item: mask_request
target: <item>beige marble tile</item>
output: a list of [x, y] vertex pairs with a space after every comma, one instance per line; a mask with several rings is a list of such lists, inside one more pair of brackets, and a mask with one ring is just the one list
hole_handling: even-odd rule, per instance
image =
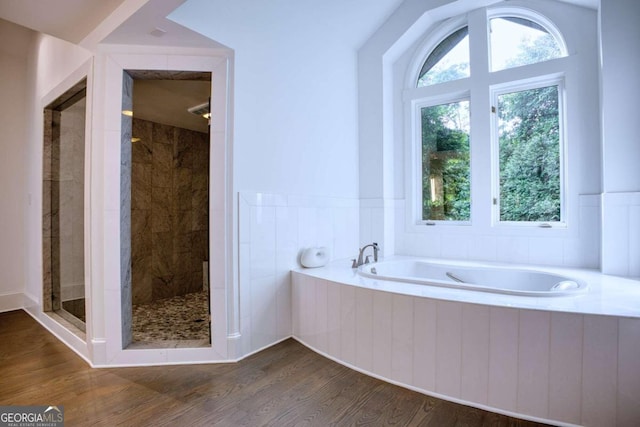
[[172, 227], [171, 208], [171, 196], [172, 192], [170, 188], [154, 187], [152, 189], [152, 232], [170, 232]]
[[173, 148], [174, 166], [177, 168], [193, 168], [194, 154], [192, 139], [193, 132], [189, 130], [177, 128], [175, 133], [176, 137], [173, 144]]
[[159, 143], [154, 143], [153, 146], [152, 163], [153, 167], [152, 178], [152, 186], [157, 187], [172, 188], [173, 170], [173, 161], [172, 148], [170, 145]]
[[152, 135], [152, 122], [147, 121], [134, 118], [132, 126], [132, 139], [136, 140], [134, 143], [132, 140], [132, 162], [150, 164], [152, 163], [153, 144]]
[[152, 269], [154, 278], [163, 277], [165, 278], [169, 276], [173, 273], [172, 265], [173, 261], [173, 241], [171, 233], [165, 232], [157, 233], [153, 232], [152, 235], [153, 252], [152, 257]]
[[152, 300], [156, 300], [168, 298], [175, 296], [176, 293], [174, 287], [174, 275], [169, 275], [167, 276], [154, 276], [152, 279]]
[[152, 128], [152, 138], [154, 144], [165, 144], [172, 145], [175, 137], [176, 128], [171, 126], [157, 123], [153, 123]]
[[192, 231], [203, 230], [208, 230], [208, 213], [209, 209], [208, 202], [209, 202], [207, 189], [194, 189], [192, 192], [192, 199], [191, 197], [193, 215], [192, 216]]
[[133, 163], [131, 173], [132, 184], [131, 189], [131, 209], [151, 209], [152, 176], [152, 168], [151, 164], [141, 163]]
[[173, 205], [175, 209], [180, 209], [182, 210], [191, 209], [192, 189], [192, 170], [185, 168], [178, 168], [174, 170], [173, 178]]

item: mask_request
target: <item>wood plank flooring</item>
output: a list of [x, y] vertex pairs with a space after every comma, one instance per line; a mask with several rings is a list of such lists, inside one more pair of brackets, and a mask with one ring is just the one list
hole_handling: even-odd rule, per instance
[[318, 355], [291, 339], [234, 364], [187, 365], [177, 366], [93, 369], [23, 311], [0, 313], [0, 405], [64, 405], [66, 426], [353, 426], [429, 426], [436, 427], [459, 426], [497, 427], [506, 426], [534, 427], [544, 425], [516, 419], [433, 398], [368, 377]]

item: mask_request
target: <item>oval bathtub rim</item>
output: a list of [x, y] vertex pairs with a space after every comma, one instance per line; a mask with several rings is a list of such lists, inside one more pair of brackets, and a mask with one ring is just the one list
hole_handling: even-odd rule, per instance
[[[357, 268], [358, 275], [371, 279], [388, 281], [458, 290], [462, 290], [514, 296], [551, 298], [562, 297], [575, 297], [588, 293], [590, 288], [588, 283], [577, 278], [564, 276], [534, 267], [530, 268], [514, 267], [472, 263], [453, 263], [448, 260], [436, 261], [424, 258], [404, 258], [402, 259], [387, 259], [375, 263], [365, 264]], [[506, 270], [516, 272], [551, 274], [557, 275], [563, 279], [558, 282], [569, 281], [577, 284], [577, 288], [563, 289], [552, 291], [541, 291], [506, 289], [467, 283], [457, 283], [434, 279], [425, 279], [409, 277], [399, 277], [379, 275], [369, 271], [382, 263], [404, 263], [408, 261], [420, 262], [432, 265], [456, 268], [469, 268], [469, 264], [473, 265], [473, 268], [483, 270]]]
[[570, 276], [583, 280], [589, 284], [589, 291], [580, 293], [573, 298], [551, 298], [532, 296], [513, 295], [413, 284], [368, 278], [357, 274], [357, 269], [352, 268], [352, 257], [333, 260], [324, 267], [316, 268], [306, 268], [298, 267], [291, 270], [292, 273], [298, 274], [332, 282], [337, 286], [342, 285], [396, 294], [400, 296], [410, 296], [428, 299], [488, 306], [563, 313], [586, 314], [634, 318], [640, 318], [640, 277], [625, 277], [604, 273], [594, 268], [517, 264], [498, 261], [481, 261], [406, 255], [390, 255], [381, 259], [386, 261], [414, 259], [458, 265], [507, 266], [511, 268], [537, 269], [541, 271]]

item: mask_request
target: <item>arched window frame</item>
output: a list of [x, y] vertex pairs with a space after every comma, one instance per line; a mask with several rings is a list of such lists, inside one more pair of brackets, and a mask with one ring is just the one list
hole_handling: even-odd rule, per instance
[[[555, 39], [561, 52], [560, 58], [568, 56], [568, 51], [565, 39], [556, 25], [549, 19], [543, 15], [534, 11], [533, 10], [521, 7], [501, 7], [499, 8], [489, 9], [487, 13], [487, 25], [490, 24], [491, 19], [508, 17], [513, 18], [520, 18], [532, 21], [541, 26]], [[490, 62], [491, 52], [491, 44], [489, 39], [488, 44], [489, 48], [488, 53]], [[490, 65], [490, 72], [498, 72], [503, 70], [491, 71], [491, 63]], [[534, 65], [534, 64], [523, 65], [525, 66]]]
[[[425, 225], [474, 225], [496, 227], [533, 227], [562, 229], [567, 227], [567, 170], [566, 141], [563, 123], [566, 117], [565, 87], [564, 81], [569, 49], [559, 28], [549, 19], [540, 13], [525, 7], [502, 7], [476, 9], [466, 14], [446, 20], [431, 31], [418, 46], [407, 68], [403, 98], [405, 115], [406, 134], [410, 140], [406, 157], [409, 161], [405, 174], [407, 205], [407, 222], [409, 226], [419, 229]], [[498, 151], [494, 120], [486, 110], [476, 104], [486, 104], [488, 108], [494, 100], [496, 91], [503, 87], [533, 87], [551, 80], [560, 82], [560, 116], [562, 135], [560, 144], [561, 156], [561, 220], [556, 222], [501, 222], [497, 213], [500, 206], [495, 206], [498, 178]], [[471, 197], [472, 201], [470, 221], [434, 221], [421, 219], [422, 190], [419, 184], [422, 174], [420, 162], [420, 125], [417, 112], [421, 106], [456, 101], [463, 92], [471, 101]], [[491, 71], [489, 24], [491, 19], [507, 16], [527, 19], [544, 27], [556, 40], [562, 53], [562, 57], [517, 67]], [[469, 26], [470, 50], [473, 50], [474, 42], [470, 39], [483, 33], [477, 29], [479, 22], [484, 22], [485, 40], [479, 41], [484, 47], [484, 61], [478, 61], [470, 51], [470, 77], [417, 88], [419, 74], [425, 60], [438, 45], [453, 32], [465, 26]], [[478, 159], [478, 152], [491, 152], [490, 159]], [[479, 120], [487, 123], [474, 131]], [[491, 174], [490, 182], [478, 176]], [[479, 110], [484, 118], [473, 117]], [[477, 81], [484, 82], [479, 90]], [[485, 92], [479, 96], [478, 91]]]

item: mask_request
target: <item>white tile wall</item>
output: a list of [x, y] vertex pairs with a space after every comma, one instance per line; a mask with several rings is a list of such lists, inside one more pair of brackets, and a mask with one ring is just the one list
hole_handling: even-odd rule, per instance
[[[241, 192], [238, 197], [239, 269], [240, 303], [242, 339], [250, 344], [242, 346], [244, 355], [290, 336], [292, 332], [290, 271], [299, 267], [298, 260], [301, 251], [307, 247], [328, 246], [332, 259], [341, 259], [355, 256], [358, 250], [359, 216], [359, 202], [355, 199], [287, 195], [251, 192]], [[333, 295], [323, 288], [320, 302], [329, 308]], [[314, 343], [319, 340], [325, 345], [329, 345], [327, 333], [316, 332], [313, 337]], [[338, 326], [330, 323], [341, 317], [330, 316], [326, 318], [327, 324], [320, 330]], [[344, 345], [346, 352], [355, 347], [353, 343]], [[324, 308], [320, 307], [319, 314], [326, 316]], [[313, 321], [324, 322], [324, 316]], [[350, 312], [341, 313], [350, 316]]]
[[356, 329], [355, 333], [356, 347], [356, 365], [361, 367], [367, 371], [371, 371], [373, 367], [373, 353], [371, 350], [373, 347], [373, 336], [374, 332], [373, 323], [373, 293], [368, 290], [357, 288], [355, 297], [356, 299]]
[[349, 286], [340, 286], [340, 332], [341, 338], [340, 345], [341, 351], [340, 358], [346, 362], [353, 365], [357, 365], [356, 338], [356, 288]]
[[[599, 195], [580, 195], [579, 200], [577, 223], [571, 223], [567, 229], [542, 230], [535, 228], [520, 227], [516, 228], [483, 226], [479, 224], [468, 226], [438, 226], [419, 228], [407, 225], [404, 203], [400, 201], [394, 201], [395, 217], [390, 219], [376, 217], [375, 212], [383, 212], [382, 208], [376, 206], [384, 203], [370, 200], [361, 208], [361, 237], [368, 236], [373, 239], [374, 232], [370, 229], [384, 226], [385, 221], [394, 221], [395, 227], [394, 249], [396, 254], [442, 258], [574, 267], [593, 268], [600, 267], [601, 203]], [[624, 218], [619, 218], [615, 221], [626, 225], [621, 226], [624, 233], [636, 235], [638, 237], [621, 237], [617, 233], [615, 239], [634, 242], [634, 255], [624, 256], [624, 260], [617, 259], [616, 263], [628, 263], [628, 258], [640, 259], [640, 215], [636, 214], [637, 221], [629, 223], [627, 217], [633, 215], [630, 210]], [[640, 276], [640, 260], [636, 268]], [[640, 200], [637, 205], [640, 211]]]
[[314, 299], [313, 303], [315, 306], [315, 324], [316, 335], [315, 339], [316, 345], [320, 348], [328, 348], [328, 342], [328, 287], [319, 281], [314, 281]]
[[294, 272], [292, 306], [295, 338], [317, 350], [378, 376], [431, 394], [435, 393], [504, 412], [546, 420], [553, 424], [562, 423], [589, 426], [640, 426], [640, 357], [640, 319], [621, 318], [496, 307], [399, 295], [340, 284]]
[[548, 418], [549, 346], [550, 315], [549, 312], [520, 310], [519, 317], [518, 362], [517, 413], [523, 413], [536, 414], [544, 418]]
[[[639, 425], [640, 415], [640, 374], [640, 356], [638, 352], [640, 348], [640, 319], [620, 319], [619, 323], [618, 388], [617, 415], [617, 425], [630, 427]], [[629, 373], [637, 373], [634, 375], [629, 375]]]
[[509, 308], [490, 307], [489, 357], [489, 374], [488, 405], [516, 412], [518, 377], [518, 349], [519, 315], [518, 310]]
[[373, 329], [375, 333], [372, 338], [372, 346], [373, 372], [378, 372], [383, 376], [387, 378], [392, 378], [391, 364], [392, 356], [392, 349], [390, 344], [392, 341], [392, 334], [393, 300], [386, 295], [378, 292], [373, 292]]
[[616, 425], [616, 405], [618, 373], [618, 335], [617, 330], [618, 322], [617, 318], [605, 318], [593, 316], [585, 316], [584, 323], [582, 407], [582, 419], [586, 425], [603, 426]]
[[402, 295], [392, 295], [392, 320], [391, 343], [391, 374], [393, 379], [402, 383], [411, 383], [413, 379], [413, 338], [414, 334], [413, 327], [413, 298]]
[[578, 314], [558, 313], [551, 313], [550, 345], [549, 356], [549, 418], [569, 422], [580, 418], [581, 410], [581, 394], [583, 331], [583, 316]]
[[628, 193], [604, 193], [602, 199], [603, 212], [602, 231], [602, 273], [636, 277], [640, 277], [640, 192], [630, 192]]
[[461, 391], [461, 357], [462, 313], [462, 304], [457, 302], [438, 301], [436, 310], [437, 314], [436, 323], [437, 327], [436, 332], [436, 386], [435, 391], [442, 394], [458, 398]]
[[[326, 284], [327, 288], [327, 347], [329, 354], [341, 354], [341, 348], [340, 331], [341, 327], [339, 314], [341, 310], [340, 290], [341, 286], [338, 284], [332, 283]], [[292, 300], [292, 309], [298, 306]]]
[[436, 326], [437, 310], [435, 301], [427, 299], [414, 299], [414, 321], [413, 374], [413, 384], [422, 389], [427, 390], [435, 390], [436, 378]]
[[465, 400], [485, 404], [487, 403], [488, 397], [489, 355], [489, 340], [490, 308], [486, 306], [466, 304], [462, 308], [462, 357], [461, 398]]

